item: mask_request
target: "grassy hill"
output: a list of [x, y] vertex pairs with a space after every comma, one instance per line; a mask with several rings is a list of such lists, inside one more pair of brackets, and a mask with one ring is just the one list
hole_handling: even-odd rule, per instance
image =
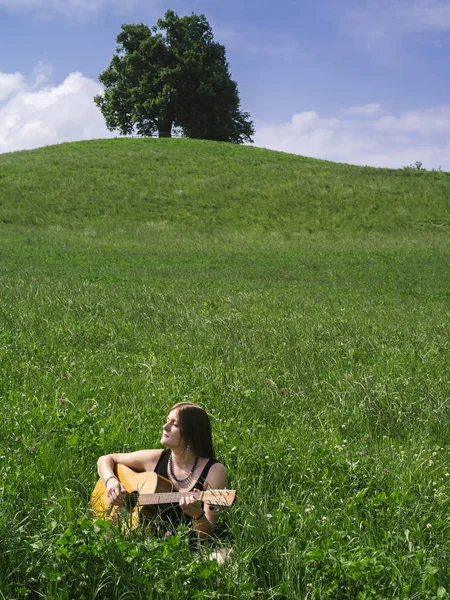
[[87, 225], [106, 228], [145, 225], [152, 227], [165, 226], [207, 232], [240, 231], [281, 232], [295, 234], [325, 232], [350, 234], [371, 232], [407, 236], [448, 233], [449, 223], [450, 173], [379, 169], [338, 164], [255, 148], [193, 140], [119, 139], [64, 144], [28, 152], [0, 155], [0, 223], [47, 226], [58, 225], [71, 228]]
[[[450, 588], [450, 347], [449, 302], [450, 279], [449, 224], [450, 175], [446, 173], [351, 167], [253, 148], [186, 140], [123, 139], [70, 144], [0, 156], [0, 598], [8, 600], [122, 600], [202, 600], [223, 598], [281, 600], [448, 599]], [[229, 486], [238, 490], [238, 503], [221, 516], [220, 535], [211, 545], [233, 547], [232, 563], [224, 566], [193, 553], [185, 530], [157, 539], [141, 529], [126, 533], [103, 522], [93, 522], [88, 507], [99, 455], [157, 446], [168, 407], [183, 398], [200, 403], [212, 417], [216, 453], [229, 471]]]

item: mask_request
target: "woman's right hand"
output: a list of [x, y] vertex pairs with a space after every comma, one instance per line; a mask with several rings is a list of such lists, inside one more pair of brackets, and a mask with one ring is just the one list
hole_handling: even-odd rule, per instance
[[120, 505], [122, 500], [122, 495], [126, 492], [125, 488], [121, 482], [116, 478], [111, 477], [107, 483], [106, 487], [107, 491], [107, 497], [110, 504]]

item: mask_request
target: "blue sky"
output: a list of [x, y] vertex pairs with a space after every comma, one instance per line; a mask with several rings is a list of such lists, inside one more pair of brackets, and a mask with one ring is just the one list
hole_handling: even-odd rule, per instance
[[32, 148], [59, 142], [111, 136], [91, 98], [102, 90], [97, 78], [111, 60], [121, 24], [143, 22], [151, 26], [170, 8], [181, 14], [204, 13], [213, 28], [216, 40], [225, 45], [232, 75], [238, 84], [242, 109], [250, 112], [256, 128], [255, 145], [334, 161], [377, 166], [401, 167], [421, 160], [426, 168], [450, 168], [450, 0], [317, 0], [306, 2], [294, 0], [64, 0], [0, 0], [0, 152]]

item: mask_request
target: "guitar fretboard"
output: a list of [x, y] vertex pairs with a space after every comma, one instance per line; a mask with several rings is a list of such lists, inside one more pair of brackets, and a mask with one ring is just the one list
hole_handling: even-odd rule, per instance
[[193, 494], [189, 491], [187, 492], [180, 492], [160, 493], [144, 494], [140, 494], [138, 502], [140, 506], [171, 503], [177, 503], [181, 498]]

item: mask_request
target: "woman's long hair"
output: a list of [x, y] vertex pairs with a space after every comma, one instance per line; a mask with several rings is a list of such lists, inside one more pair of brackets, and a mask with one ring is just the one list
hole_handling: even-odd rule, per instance
[[208, 415], [204, 409], [194, 403], [188, 402], [179, 402], [170, 408], [169, 413], [173, 410], [177, 410], [181, 436], [185, 443], [190, 446], [195, 455], [202, 458], [215, 458], [212, 439], [211, 423]]

